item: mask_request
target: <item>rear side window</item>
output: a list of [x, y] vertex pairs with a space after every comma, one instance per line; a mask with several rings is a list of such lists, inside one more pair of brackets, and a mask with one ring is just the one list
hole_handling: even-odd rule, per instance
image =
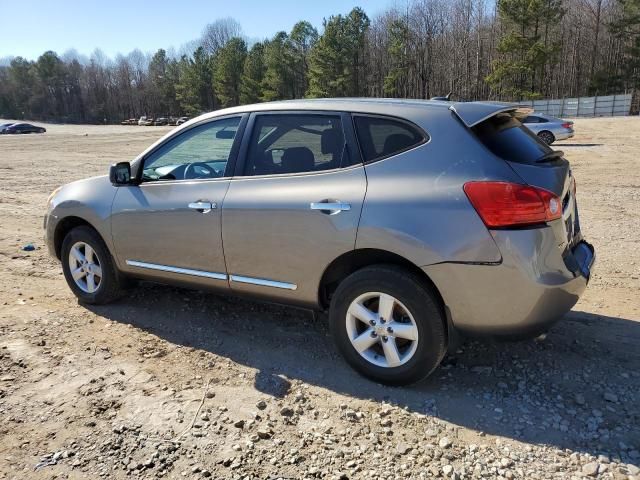
[[498, 114], [476, 126], [472, 129], [480, 141], [495, 155], [507, 161], [528, 164], [535, 164], [538, 159], [554, 151], [540, 140], [536, 135], [509, 114]]
[[365, 116], [358, 115], [354, 117], [355, 127], [359, 143], [365, 162], [369, 162], [397, 154], [423, 143], [427, 140], [425, 134], [415, 127], [405, 122], [383, 117]]
[[343, 163], [343, 156], [346, 156], [345, 139], [343, 132], [341, 117], [337, 115], [290, 114], [257, 115], [250, 142], [245, 175], [264, 175], [306, 173], [339, 168]]

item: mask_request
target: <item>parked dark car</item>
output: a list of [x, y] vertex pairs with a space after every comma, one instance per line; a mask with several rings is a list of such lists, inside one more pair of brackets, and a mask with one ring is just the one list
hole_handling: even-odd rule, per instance
[[1, 133], [7, 128], [12, 125], [14, 124], [12, 123], [3, 123], [5, 124], [0, 124], [0, 133]]
[[154, 120], [153, 124], [156, 126], [163, 126], [168, 125], [168, 119], [164, 117], [161, 117]]
[[0, 131], [0, 133], [5, 134], [18, 134], [41, 133], [45, 133], [46, 129], [45, 128], [26, 123], [16, 123]]

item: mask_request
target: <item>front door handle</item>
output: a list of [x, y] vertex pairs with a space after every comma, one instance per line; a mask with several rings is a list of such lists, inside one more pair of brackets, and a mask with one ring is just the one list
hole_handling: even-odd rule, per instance
[[342, 211], [349, 211], [351, 208], [351, 204], [338, 201], [322, 201], [320, 202], [313, 202], [309, 205], [311, 210], [319, 210], [324, 213], [335, 214], [339, 213]]
[[217, 205], [215, 203], [203, 201], [196, 201], [198, 202], [193, 202], [188, 204], [188, 208], [196, 210], [202, 213], [207, 213], [213, 209], [217, 208]]

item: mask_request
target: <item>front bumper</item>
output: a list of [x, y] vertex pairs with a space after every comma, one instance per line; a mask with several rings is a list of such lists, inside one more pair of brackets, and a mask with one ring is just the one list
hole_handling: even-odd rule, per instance
[[556, 238], [549, 226], [532, 229], [491, 231], [503, 257], [502, 262], [495, 264], [479, 264], [445, 263], [423, 267], [440, 292], [451, 314], [452, 323], [456, 329], [469, 334], [508, 335], [535, 335], [543, 332], [572, 308], [586, 288], [595, 260], [595, 250], [588, 243], [581, 241], [563, 255], [557, 244]]
[[44, 233], [43, 238], [48, 251], [50, 256], [57, 259], [57, 253], [55, 247], [55, 230], [57, 223], [57, 218], [48, 212], [44, 215], [43, 223]]

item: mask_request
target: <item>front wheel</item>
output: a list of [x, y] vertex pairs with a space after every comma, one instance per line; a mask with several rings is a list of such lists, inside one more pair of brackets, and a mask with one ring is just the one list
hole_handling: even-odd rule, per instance
[[70, 288], [81, 302], [89, 304], [103, 304], [108, 303], [121, 295], [121, 283], [120, 276], [115, 267], [111, 255], [99, 234], [93, 229], [87, 226], [81, 226], [73, 229], [65, 237], [62, 245], [61, 258], [64, 276]]
[[393, 264], [365, 268], [354, 273], [341, 282], [332, 298], [330, 313], [331, 331], [338, 348], [348, 363], [361, 374], [378, 382], [391, 385], [404, 385], [416, 382], [428, 376], [438, 366], [446, 351], [445, 319], [437, 297], [429, 286], [417, 276]]

